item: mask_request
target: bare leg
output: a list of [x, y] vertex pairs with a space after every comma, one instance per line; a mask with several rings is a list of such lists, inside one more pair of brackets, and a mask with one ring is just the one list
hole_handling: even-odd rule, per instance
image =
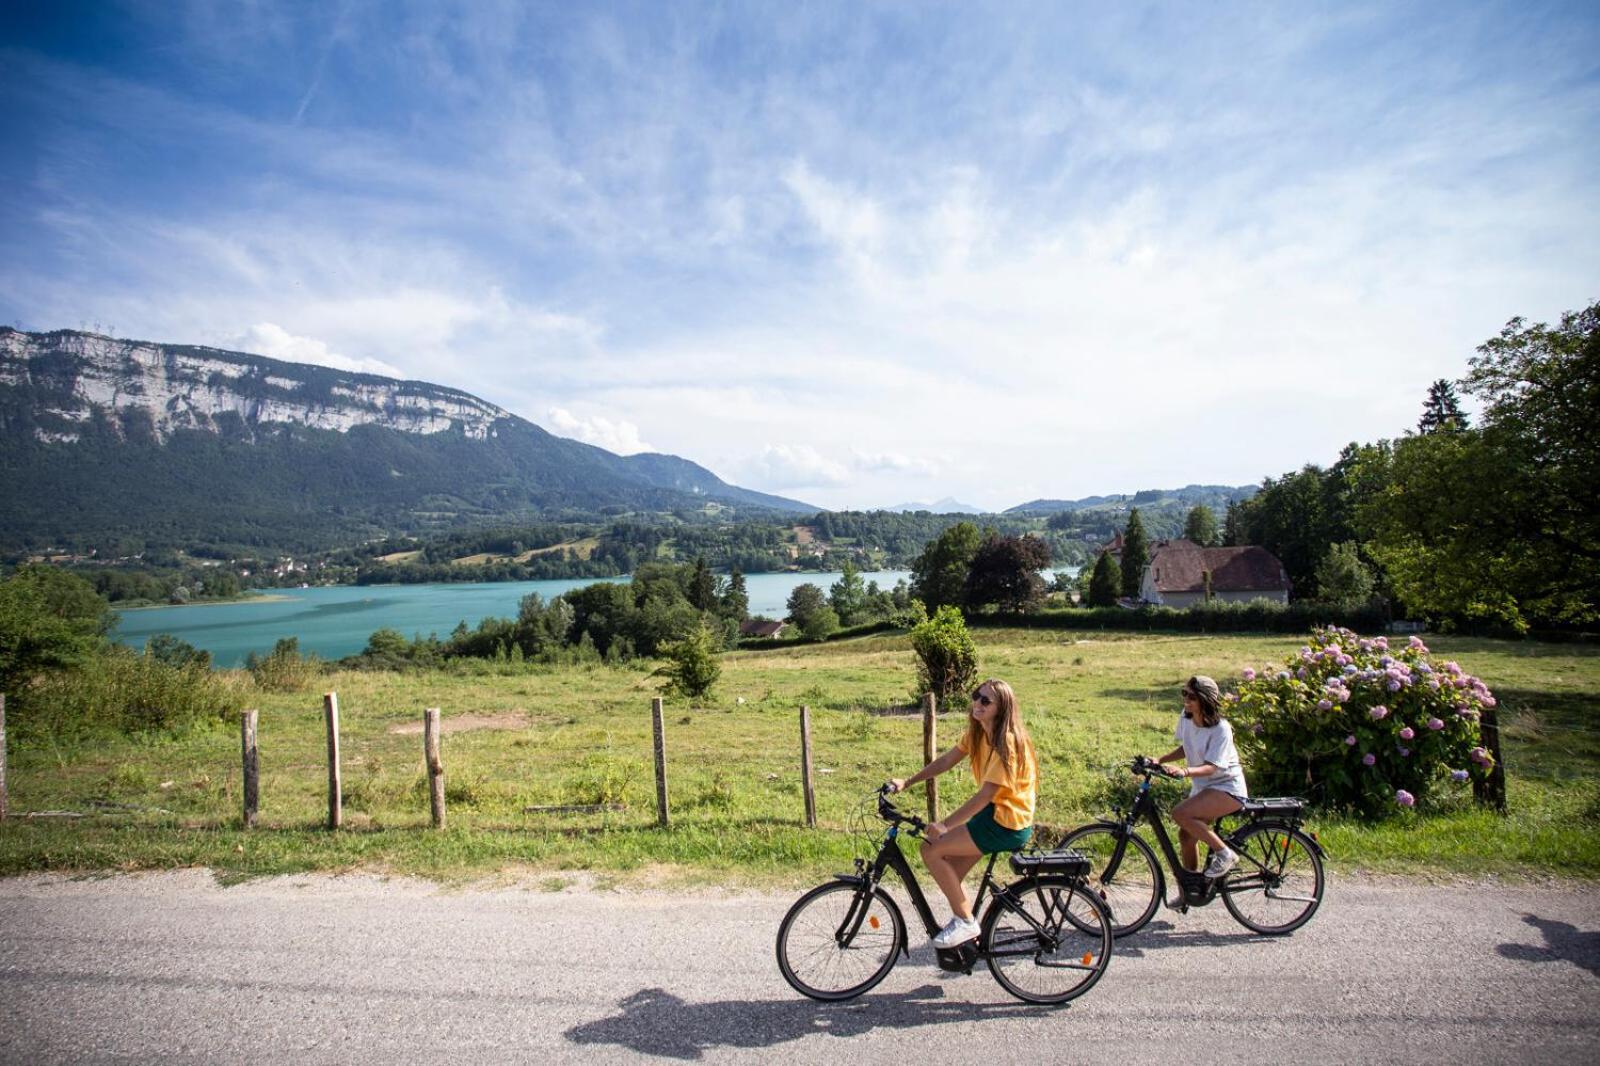
[[921, 856], [930, 873], [947, 899], [954, 915], [970, 920], [973, 916], [962, 882], [964, 878], [982, 856], [966, 827], [961, 826], [946, 833], [935, 842], [924, 841], [921, 846]]
[[[1198, 870], [1197, 840], [1194, 835], [1180, 825], [1178, 831], [1181, 860], [1185, 869], [1192, 872]], [[1176, 808], [1173, 813], [1176, 820]]]
[[1216, 789], [1207, 789], [1184, 800], [1172, 809], [1172, 816], [1179, 828], [1182, 855], [1185, 866], [1191, 869], [1198, 868], [1197, 841], [1204, 842], [1216, 853], [1225, 847], [1210, 824], [1222, 816], [1241, 809], [1239, 801], [1231, 795]]

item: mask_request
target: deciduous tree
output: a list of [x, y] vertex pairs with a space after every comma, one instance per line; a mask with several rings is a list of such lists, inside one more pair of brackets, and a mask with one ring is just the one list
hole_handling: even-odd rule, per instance
[[1218, 529], [1216, 517], [1209, 507], [1202, 503], [1192, 508], [1186, 517], [1184, 538], [1204, 547], [1214, 546], [1218, 538]]
[[1006, 536], [990, 535], [977, 549], [970, 564], [963, 592], [964, 605], [971, 611], [993, 607], [1004, 613], [1020, 613], [1037, 608], [1043, 601], [1044, 583], [1038, 572], [1050, 563], [1050, 548], [1040, 539], [1033, 536]]
[[960, 522], [944, 531], [927, 544], [912, 566], [912, 594], [923, 602], [930, 612], [936, 612], [940, 606], [958, 605], [962, 600], [968, 569], [982, 539], [977, 527], [969, 522]]

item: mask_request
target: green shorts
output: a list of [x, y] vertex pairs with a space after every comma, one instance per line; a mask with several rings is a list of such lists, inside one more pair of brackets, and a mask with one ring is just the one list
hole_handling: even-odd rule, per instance
[[990, 803], [970, 819], [966, 824], [973, 841], [984, 854], [1021, 849], [1031, 838], [1033, 831], [1031, 826], [1020, 829], [1012, 829], [999, 824], [994, 820], [994, 806]]

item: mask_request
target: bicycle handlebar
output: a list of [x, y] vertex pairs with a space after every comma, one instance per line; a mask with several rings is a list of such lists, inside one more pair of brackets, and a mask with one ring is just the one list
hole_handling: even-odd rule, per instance
[[1169, 769], [1155, 760], [1143, 755], [1137, 755], [1132, 759], [1131, 768], [1133, 772], [1147, 777], [1155, 775], [1172, 778], [1177, 776], [1176, 772]]
[[907, 825], [912, 835], [920, 835], [926, 829], [926, 823], [916, 816], [900, 810], [886, 798], [891, 794], [888, 783], [877, 789], [879, 815], [884, 820], [891, 823]]

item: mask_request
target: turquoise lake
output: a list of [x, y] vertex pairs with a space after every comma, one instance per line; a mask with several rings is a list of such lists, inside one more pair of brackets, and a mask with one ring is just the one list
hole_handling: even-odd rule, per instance
[[[122, 642], [138, 648], [156, 634], [168, 633], [212, 654], [216, 666], [238, 667], [250, 652], [267, 653], [280, 637], [298, 637], [301, 650], [331, 660], [360, 652], [372, 631], [389, 627], [409, 636], [435, 634], [445, 637], [462, 621], [473, 627], [484, 617], [515, 617], [521, 599], [534, 591], [547, 599], [597, 581], [588, 579], [517, 582], [323, 587], [299, 589], [266, 590], [262, 598], [221, 604], [123, 610], [115, 636]], [[836, 573], [746, 574], [751, 613], [782, 618], [790, 592], [803, 583], [815, 583], [825, 590], [841, 576]], [[886, 571], [861, 575], [887, 589], [910, 576], [908, 571]]]

